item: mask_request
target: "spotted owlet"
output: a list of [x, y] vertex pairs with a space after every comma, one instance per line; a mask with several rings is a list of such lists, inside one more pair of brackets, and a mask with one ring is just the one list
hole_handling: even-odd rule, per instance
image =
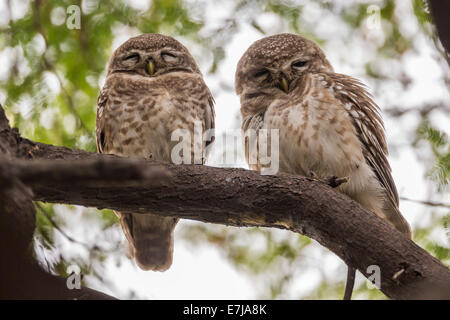
[[[387, 150], [382, 119], [379, 114], [379, 109], [362, 83], [351, 77], [335, 72], [322, 51], [314, 42], [297, 35], [289, 34], [281, 34], [267, 37], [253, 43], [244, 54], [238, 64], [236, 74], [236, 92], [241, 98], [242, 130], [279, 129], [279, 171], [306, 176], [312, 173], [319, 177], [348, 177], [348, 182], [338, 187], [340, 191], [348, 195], [367, 209], [390, 222], [397, 229], [411, 238], [410, 227], [398, 209], [398, 196], [387, 159]], [[262, 166], [258, 163], [248, 165], [253, 169], [259, 170]], [[249, 144], [247, 135], [246, 141], [247, 161]]]
[[[158, 34], [144, 34], [128, 40], [115, 51], [110, 60], [105, 84], [99, 95], [97, 103], [96, 135], [98, 152], [131, 157], [136, 157], [171, 162], [172, 147], [179, 142], [171, 140], [171, 135], [177, 128], [193, 134], [195, 123], [199, 123], [203, 131], [214, 128], [214, 104], [212, 96], [193, 57], [183, 45], [171, 37]], [[130, 251], [141, 269], [163, 271], [171, 266], [173, 254], [173, 231], [179, 219], [148, 214], [141, 214], [126, 212], [115, 212], [119, 217], [122, 228], [130, 245]], [[204, 154], [209, 142], [201, 141], [202, 154]]]

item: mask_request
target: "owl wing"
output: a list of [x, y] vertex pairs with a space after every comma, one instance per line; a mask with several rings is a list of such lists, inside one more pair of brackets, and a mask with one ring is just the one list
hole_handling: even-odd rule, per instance
[[384, 125], [381, 117], [379, 108], [373, 100], [371, 96], [367, 91], [365, 85], [356, 79], [340, 74], [336, 74], [334, 78], [334, 88], [338, 98], [345, 107], [350, 116], [358, 137], [363, 147], [363, 154], [367, 162], [371, 167], [384, 188], [389, 199], [397, 208], [399, 203], [397, 190], [391, 174], [391, 168], [387, 159], [388, 152], [384, 132]]
[[205, 146], [206, 152], [206, 156], [208, 156], [211, 147], [215, 139], [214, 133], [215, 127], [215, 111], [214, 107], [215, 103], [214, 99], [212, 95], [209, 91], [208, 89], [205, 90], [208, 90], [208, 98], [207, 109], [205, 113], [204, 126], [205, 124], [205, 130], [212, 130], [210, 131], [212, 135], [207, 140]]
[[384, 132], [384, 127], [379, 108], [372, 99], [371, 95], [367, 92], [364, 84], [357, 80], [351, 77], [339, 74], [334, 74], [330, 76], [334, 80], [333, 87], [337, 99], [343, 104], [351, 119], [357, 135], [361, 143], [364, 157], [366, 161], [370, 166], [384, 189], [387, 198], [384, 207], [384, 212], [388, 220], [392, 222], [397, 229], [411, 238], [411, 230], [408, 223], [401, 214], [398, 208], [399, 204], [398, 193], [391, 172], [391, 168], [387, 159], [388, 152]]
[[182, 110], [186, 108], [195, 110], [195, 118], [202, 123], [203, 135], [202, 152], [204, 165], [210, 151], [210, 150], [215, 139], [215, 107], [214, 109], [215, 101], [209, 89], [200, 75], [196, 74], [192, 75], [187, 75], [181, 79], [184, 82], [179, 84], [182, 88], [184, 84], [190, 84], [185, 91], [176, 90], [176, 87], [174, 86], [166, 91], [167, 96], [169, 96], [174, 108]]
[[[247, 116], [243, 119], [241, 127], [244, 136], [245, 150], [245, 157], [250, 169], [260, 171], [262, 167], [258, 158], [259, 154], [259, 145], [257, 137], [259, 130], [263, 128], [264, 121], [264, 117], [265, 113], [259, 113]], [[257, 159], [250, 159], [250, 154], [256, 154]], [[250, 135], [253, 131], [256, 135], [256, 137], [251, 137]]]
[[100, 92], [97, 101], [96, 124], [96, 138], [97, 152], [103, 153], [106, 145], [105, 130], [105, 115], [108, 102], [108, 98], [109, 86], [105, 84], [105, 85]]

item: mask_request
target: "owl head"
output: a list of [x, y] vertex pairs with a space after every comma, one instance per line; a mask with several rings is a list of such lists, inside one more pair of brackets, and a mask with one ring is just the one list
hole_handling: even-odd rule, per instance
[[113, 54], [110, 60], [108, 70], [108, 75], [119, 72], [139, 75], [147, 77], [153, 77], [172, 72], [181, 72], [196, 73], [200, 74], [200, 71], [194, 59], [186, 48], [179, 42], [171, 37], [159, 34], [142, 34], [142, 35], [131, 38], [121, 45]]
[[238, 64], [236, 74], [236, 91], [238, 95], [244, 94], [250, 97], [254, 96], [261, 92], [276, 98], [280, 94], [288, 94], [307, 73], [316, 72], [333, 72], [333, 68], [328, 61], [319, 46], [312, 41], [295, 34], [279, 34], [264, 38], [253, 43], [247, 50], [241, 58]]

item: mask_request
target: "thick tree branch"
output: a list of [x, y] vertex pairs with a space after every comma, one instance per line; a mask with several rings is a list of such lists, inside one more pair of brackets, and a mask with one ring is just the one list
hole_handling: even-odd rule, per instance
[[158, 166], [150, 167], [142, 164], [143, 160], [131, 159], [127, 159], [127, 161], [119, 161], [113, 157], [100, 157], [99, 159], [87, 160], [78, 160], [76, 164], [59, 161], [40, 161], [18, 160], [11, 161], [0, 160], [0, 170], [19, 179], [23, 182], [29, 185], [39, 185], [46, 181], [51, 181], [64, 184], [69, 181], [73, 184], [92, 185], [96, 187], [105, 186], [116, 184], [124, 186], [143, 185], [159, 185], [170, 179], [170, 173], [162, 166]]
[[[146, 212], [232, 226], [260, 226], [282, 228], [306, 235], [316, 240], [367, 276], [367, 268], [371, 265], [378, 265], [381, 270], [381, 290], [390, 297], [399, 299], [444, 298], [450, 299], [450, 270], [429, 254], [377, 216], [363, 209], [360, 205], [334, 190], [326, 183], [312, 179], [283, 174], [275, 176], [263, 176], [256, 172], [240, 169], [227, 169], [193, 165], [175, 165], [150, 161], [126, 159], [109, 155], [103, 155], [38, 143], [21, 138], [17, 131], [8, 127], [4, 114], [0, 113], [0, 148], [10, 159], [0, 161], [0, 169], [32, 188], [34, 200], [61, 203], [66, 203], [125, 211]], [[159, 178], [156, 184], [155, 173]]]

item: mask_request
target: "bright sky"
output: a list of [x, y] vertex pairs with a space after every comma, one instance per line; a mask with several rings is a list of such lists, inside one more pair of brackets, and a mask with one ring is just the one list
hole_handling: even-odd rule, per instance
[[[115, 285], [106, 287], [92, 278], [88, 279], [92, 287], [121, 298], [128, 298], [130, 290], [134, 290], [139, 298], [160, 299], [250, 299], [260, 297], [262, 286], [244, 272], [233, 267], [217, 249], [206, 245], [193, 247], [180, 240], [180, 231], [183, 225], [192, 224], [196, 222], [185, 221], [180, 223], [175, 232], [174, 265], [164, 273], [142, 271], [135, 266], [133, 261], [112, 256], [107, 258], [107, 266], [102, 275]], [[306, 27], [327, 41], [323, 48], [336, 72], [343, 73], [359, 78], [369, 85], [376, 101], [382, 108], [386, 106], [398, 106], [410, 108], [429, 102], [450, 101], [449, 91], [441, 81], [443, 69], [449, 67], [443, 63], [437, 63], [434, 58], [437, 53], [432, 42], [421, 34], [415, 38], [414, 49], [402, 58], [408, 76], [413, 79], [413, 85], [406, 91], [393, 85], [393, 81], [386, 80], [384, 84], [377, 83], [376, 90], [373, 81], [365, 76], [365, 63], [373, 60], [375, 56], [374, 43], [382, 40], [383, 34], [378, 30], [367, 27], [363, 33], [354, 33], [335, 16], [322, 16], [318, 5], [312, 1], [298, 1], [307, 4], [301, 18]], [[218, 135], [229, 129], [237, 129], [240, 123], [239, 100], [233, 90], [223, 90], [224, 87], [234, 88], [234, 74], [237, 62], [249, 45], [263, 36], [249, 24], [243, 23], [225, 48], [226, 56], [215, 75], [206, 74], [211, 61], [190, 40], [177, 38], [189, 47], [198, 61], [216, 100], [216, 126]], [[419, 159], [410, 146], [413, 128], [418, 121], [417, 115], [413, 113], [403, 117], [392, 119], [384, 115], [388, 142], [391, 151], [390, 162], [400, 196], [415, 199], [429, 199], [439, 201], [450, 201], [434, 194], [431, 184], [424, 179], [424, 170]], [[322, 280], [322, 275], [331, 280], [343, 280], [346, 274], [344, 264], [327, 250], [316, 245], [306, 251], [308, 266], [299, 270], [284, 298], [294, 298], [306, 293]], [[60, 214], [66, 216], [64, 229], [73, 237], [88, 244], [100, 237], [100, 225], [91, 212], [92, 226], [88, 236], [80, 225], [86, 210], [77, 207], [71, 212], [59, 205]], [[196, 14], [206, 17], [206, 34], [229, 16], [232, 9], [231, 1], [200, 1], [190, 0]], [[430, 208], [415, 203], [401, 200], [400, 209], [412, 226], [424, 226], [430, 222]], [[398, 1], [397, 15], [401, 17], [401, 31], [408, 35], [414, 34], [418, 30], [409, 1]], [[286, 27], [275, 14], [265, 13], [257, 16], [257, 22], [269, 35], [287, 31]], [[62, 251], [70, 255], [87, 255], [84, 251], [57, 233], [56, 242]], [[120, 25], [116, 31], [117, 36], [112, 49], [117, 47], [131, 36], [137, 35], [138, 31]], [[450, 135], [450, 120], [448, 115], [436, 113], [432, 119], [436, 125]], [[377, 65], [389, 78], [397, 78], [399, 74], [395, 64], [384, 60], [385, 65]], [[449, 246], [443, 229], [432, 235], [436, 242]], [[209, 160], [209, 165], [216, 165], [216, 159], [221, 154], [223, 146], [216, 146]], [[125, 241], [118, 225], [106, 236], [115, 239], [120, 238], [125, 246]], [[13, 1], [14, 16], [18, 17], [25, 6], [19, 2]], [[127, 0], [134, 6], [144, 10], [148, 5], [147, 1]], [[7, 54], [0, 54], [0, 65], [8, 64]], [[236, 166], [245, 167], [242, 151]], [[428, 160], [430, 153], [425, 148], [422, 157]], [[282, 236], [289, 236], [286, 231], [275, 231]], [[348, 5], [349, 1], [338, 1], [339, 5]], [[435, 209], [442, 216], [446, 211]], [[4, 5], [4, 0], [0, 4], [0, 13]], [[4, 97], [0, 96], [0, 102], [4, 102]]]

